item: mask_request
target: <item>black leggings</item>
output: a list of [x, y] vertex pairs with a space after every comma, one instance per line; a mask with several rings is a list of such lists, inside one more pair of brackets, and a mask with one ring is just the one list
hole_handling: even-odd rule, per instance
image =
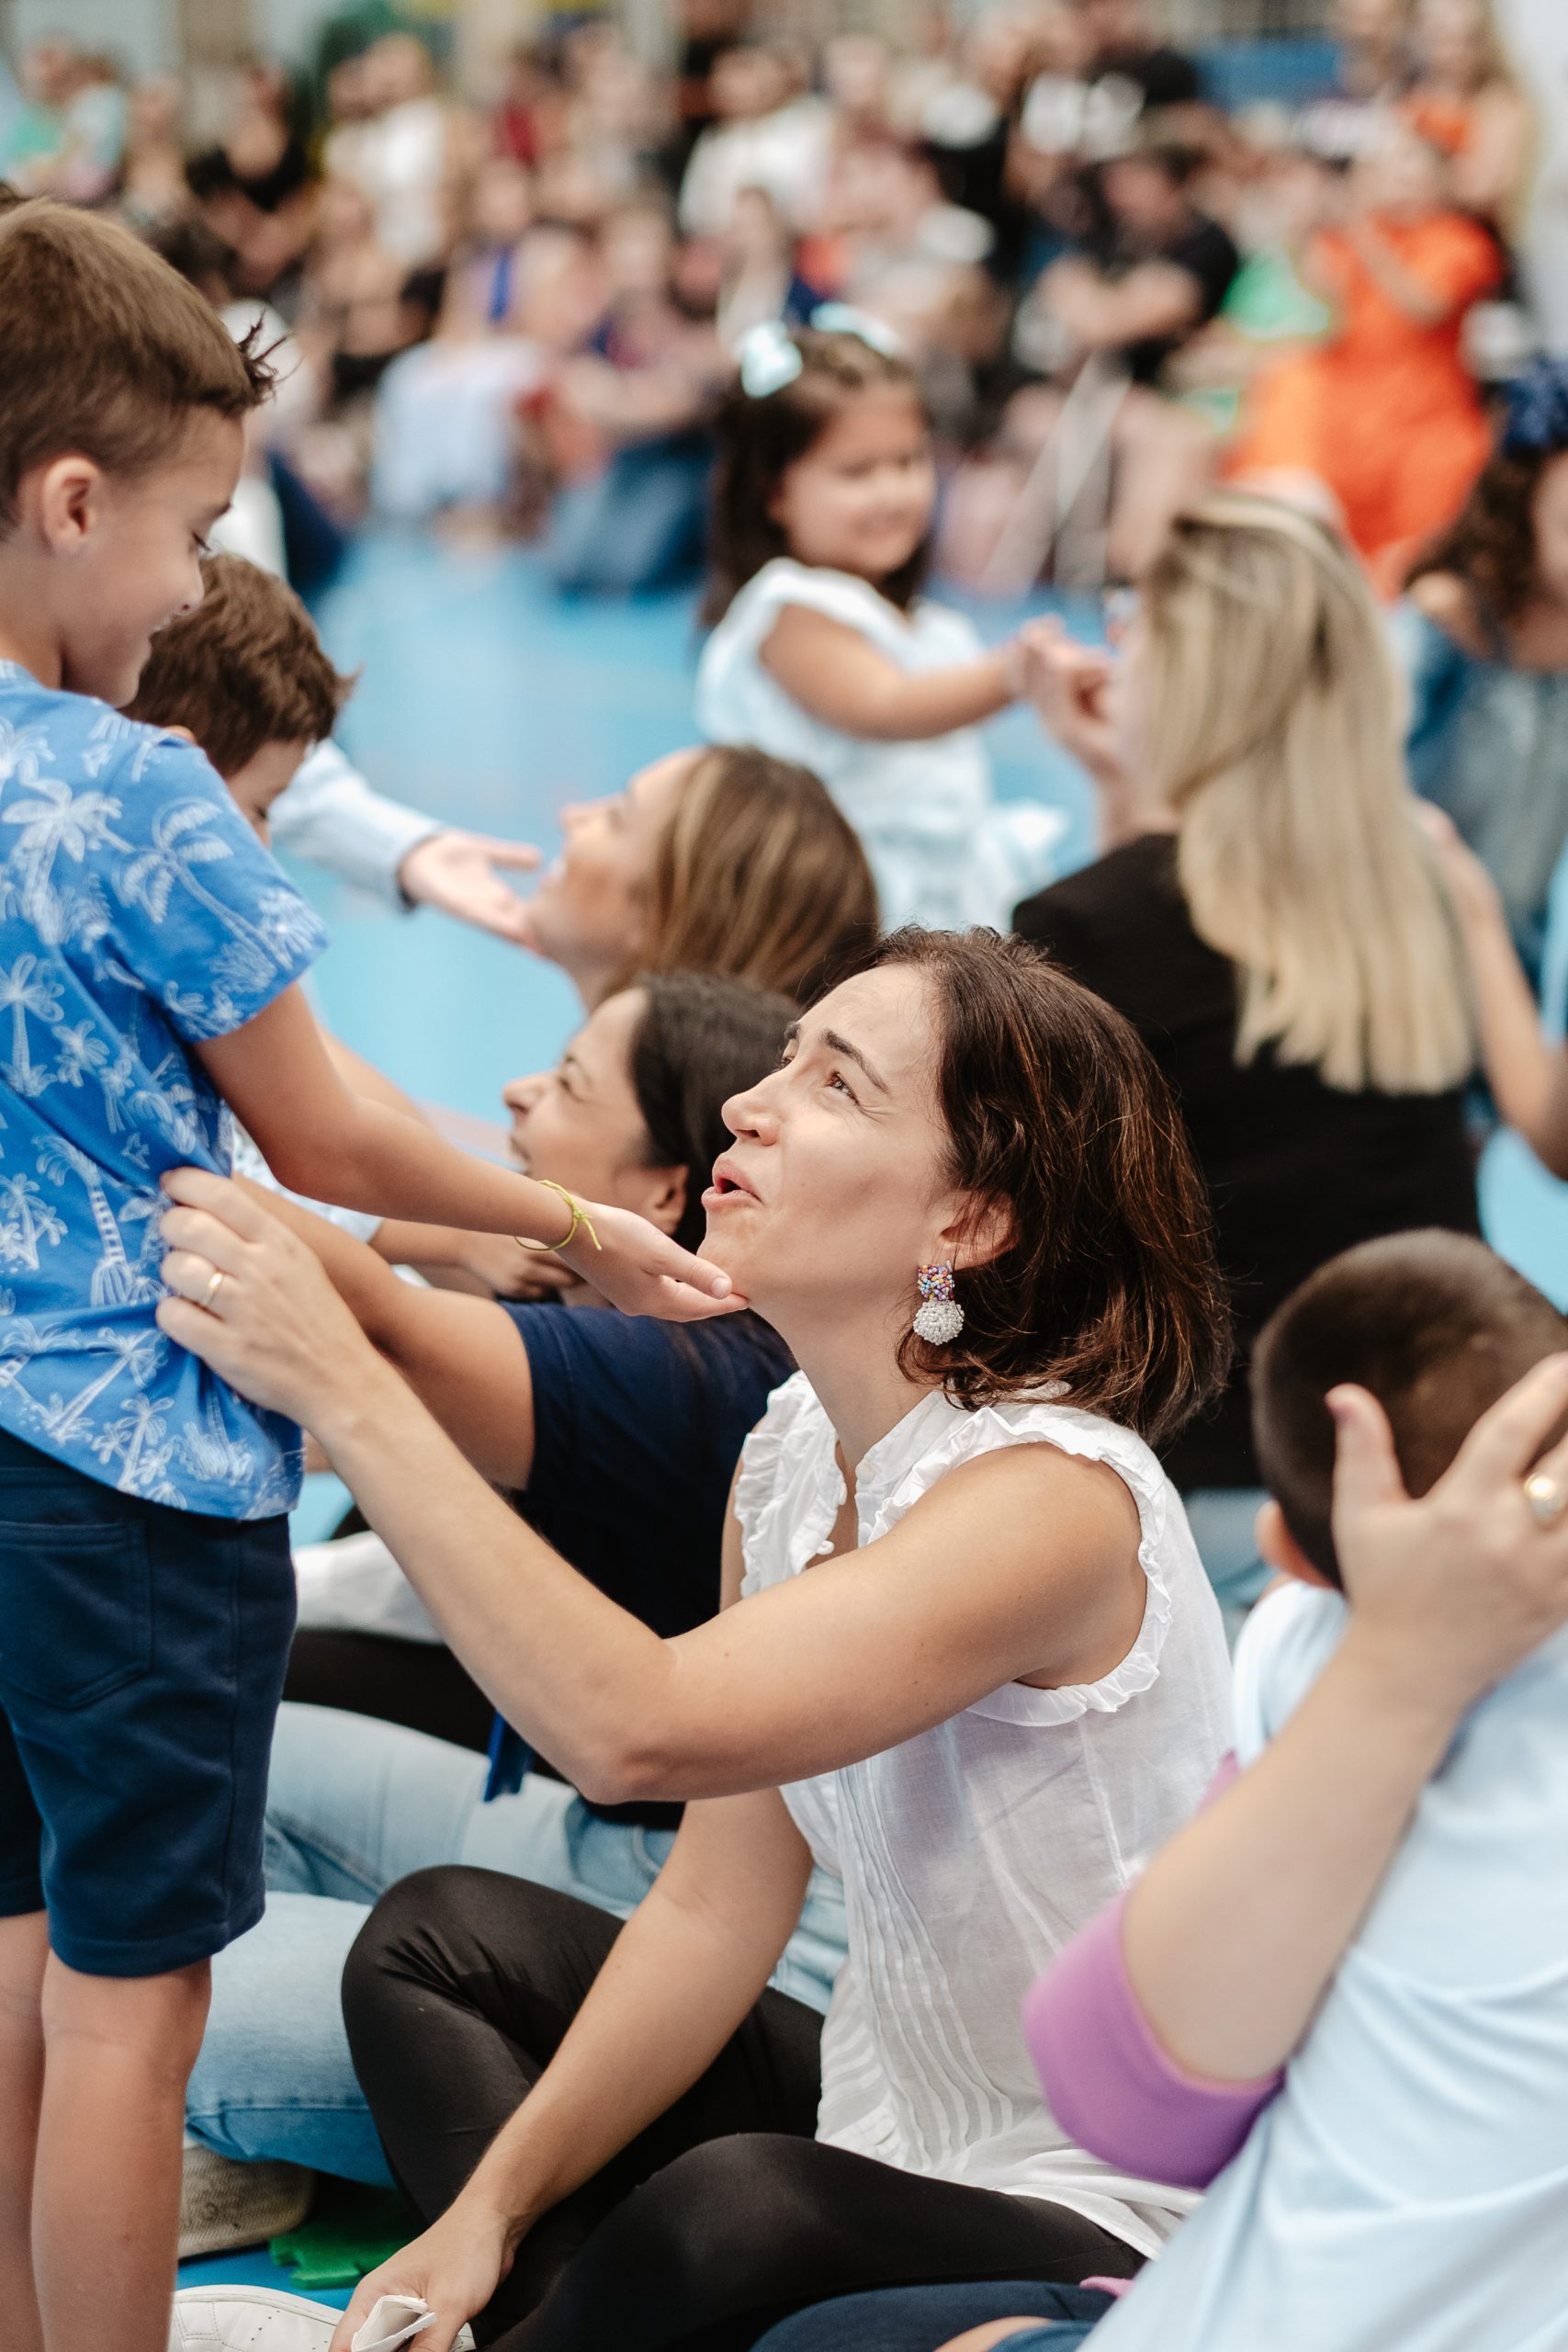
[[[805, 2304], [872, 2288], [998, 2278], [1077, 2282], [1088, 2275], [1131, 2276], [1140, 2259], [1125, 2244], [1064, 2207], [919, 2177], [816, 2142], [820, 2018], [807, 2006], [769, 1989], [699, 2081], [607, 2165], [546, 2215], [522, 2244], [514, 2268], [475, 2328], [479, 2342], [513, 2352], [744, 2352], [774, 2322]], [[427, 2223], [448, 2208], [494, 2136], [541, 2075], [579, 2010], [618, 1931], [618, 1922], [581, 1901], [499, 1873], [444, 1867], [408, 1877], [378, 1904], [346, 1962], [343, 2002], [355, 2063], [396, 2177]]]

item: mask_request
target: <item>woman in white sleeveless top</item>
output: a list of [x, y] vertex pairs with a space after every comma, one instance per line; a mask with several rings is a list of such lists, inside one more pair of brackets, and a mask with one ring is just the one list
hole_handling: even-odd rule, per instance
[[[475, 1870], [421, 1872], [382, 1900], [349, 1961], [344, 1999], [355, 2060], [394, 2170], [431, 2227], [365, 2284], [332, 2344], [342, 2352], [381, 2293], [423, 2295], [438, 2315], [421, 2343], [445, 2352], [465, 2319], [502, 2352], [738, 2352], [792, 2304], [869, 2285], [989, 2276], [1070, 2279], [1134, 2270], [1184, 2210], [1179, 2192], [1118, 2176], [1066, 2143], [1028, 2070], [1017, 2015], [1031, 1979], [1193, 1809], [1227, 1737], [1227, 1663], [1217, 1611], [1176, 1500], [1150, 1448], [1213, 1389], [1227, 1348], [1199, 1188], [1171, 1102], [1128, 1023], [1016, 941], [912, 932], [805, 1015], [784, 1066], [726, 1106], [736, 1144], [716, 1165], [706, 1247], [801, 1363], [749, 1442], [736, 1488], [721, 1616], [666, 1643], [579, 1578], [485, 1489], [399, 1381], [378, 1364], [310, 1256], [220, 1179], [183, 1184], [166, 1270], [175, 1289], [200, 1297], [221, 1261], [220, 1311], [190, 1339], [237, 1386], [313, 1428], [461, 1656], [535, 1747], [595, 1797], [693, 1799], [665, 1871], [626, 1927], [561, 1894]], [[826, 2025], [764, 1985], [797, 1916], [813, 1858], [843, 1882], [849, 1950]]]

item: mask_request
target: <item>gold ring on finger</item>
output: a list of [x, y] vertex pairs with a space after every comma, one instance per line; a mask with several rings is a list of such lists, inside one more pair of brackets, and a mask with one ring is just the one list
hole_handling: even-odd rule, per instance
[[213, 1312], [215, 1300], [225, 1275], [222, 1270], [215, 1268], [199, 1303], [204, 1311]]

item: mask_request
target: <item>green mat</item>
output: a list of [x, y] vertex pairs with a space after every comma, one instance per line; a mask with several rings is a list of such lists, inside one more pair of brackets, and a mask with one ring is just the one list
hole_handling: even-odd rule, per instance
[[271, 2241], [270, 2253], [275, 2263], [292, 2273], [291, 2282], [301, 2293], [356, 2285], [361, 2277], [389, 2258], [419, 2233], [420, 2222], [397, 2191], [323, 2180], [316, 2207], [308, 2222]]

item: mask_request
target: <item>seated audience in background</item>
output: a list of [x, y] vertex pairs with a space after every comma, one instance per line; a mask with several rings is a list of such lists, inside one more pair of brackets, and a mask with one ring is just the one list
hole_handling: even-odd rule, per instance
[[192, 157], [186, 169], [190, 189], [204, 221], [232, 254], [235, 292], [271, 297], [293, 273], [310, 234], [312, 215], [310, 156], [291, 119], [295, 101], [288, 75], [281, 68], [257, 60], [237, 70], [230, 95], [230, 110], [220, 141]]
[[[338, 1990], [344, 1961], [376, 1896], [412, 1870], [464, 1861], [554, 1888], [624, 1918], [649, 1888], [671, 1850], [680, 1806], [660, 1801], [606, 1805], [525, 1760], [513, 1740], [497, 1741], [496, 1771], [486, 1774], [493, 1710], [403, 1587], [402, 1638], [355, 1630], [342, 1597], [374, 1573], [388, 1598], [399, 1572], [368, 1536], [344, 1544], [346, 1577], [308, 1576], [288, 1687], [285, 1704], [271, 1755], [268, 1913], [217, 1974], [213, 2012], [187, 2103], [187, 2123], [209, 2150], [246, 2160], [276, 2159], [374, 2183], [389, 2177], [344, 2035]], [[585, 1284], [569, 1294], [576, 1306], [507, 1306], [409, 1287], [362, 1246], [297, 1210], [290, 1215], [379, 1355], [394, 1365], [473, 1466], [570, 1565], [664, 1640], [702, 1624], [719, 1605], [721, 1531], [741, 1441], [794, 1366], [784, 1343], [752, 1313], [717, 1319], [674, 1343], [674, 1326], [614, 1312]], [[745, 982], [679, 973], [648, 977], [602, 1004], [569, 1045], [557, 1071], [510, 1086], [513, 1154], [537, 1176], [630, 1205], [694, 1239], [704, 1231], [701, 1196], [726, 1136], [720, 1105], [777, 1059], [794, 1008]], [[842, 1905], [820, 1883], [777, 1974], [785, 1990], [822, 2010], [843, 1951]]]
[[1395, 619], [1396, 638], [1413, 680], [1413, 712], [1408, 751], [1416, 789], [1448, 814], [1496, 884], [1510, 933], [1532, 978], [1538, 978], [1549, 888], [1568, 835], [1568, 362], [1542, 359], [1509, 387], [1496, 445], [1457, 521], [1418, 561]]
[[673, 752], [635, 774], [621, 795], [562, 809], [563, 847], [524, 907], [523, 944], [563, 970], [590, 1009], [638, 969], [710, 971], [734, 975], [803, 1001], [877, 935], [878, 911], [872, 873], [853, 832], [815, 775], [797, 764], [744, 747], [721, 745]]
[[1233, 1608], [1255, 1600], [1267, 1579], [1253, 1537], [1258, 1475], [1247, 1419], [1246, 1356], [1267, 1317], [1313, 1268], [1356, 1241], [1413, 1226], [1477, 1229], [1474, 1182], [1461, 1091], [1473, 1056], [1458, 944], [1400, 757], [1401, 703], [1385, 631], [1361, 569], [1325, 529], [1295, 511], [1227, 492], [1178, 521], [1116, 658], [1074, 645], [1047, 627], [1032, 655], [1043, 721], [1089, 766], [1101, 795], [1107, 854], [1018, 909], [1017, 927], [1134, 1020], [1175, 1088], [1207, 1183], [1235, 1317], [1238, 1348], [1219, 1409], [1192, 1422], [1166, 1454], [1217, 1589]]
[[996, 803], [979, 723], [1010, 706], [1018, 692], [1011, 649], [985, 651], [971, 622], [920, 594], [938, 490], [928, 422], [912, 361], [870, 319], [817, 326], [792, 334], [780, 323], [753, 330], [741, 353], [739, 379], [720, 413], [706, 620], [716, 624], [698, 665], [696, 722], [710, 740], [750, 742], [819, 774], [864, 845], [886, 922], [959, 925], [1002, 921], [1011, 899], [1049, 874], [1061, 817], [1034, 803]]
[[1506, 241], [1517, 234], [1535, 163], [1532, 109], [1506, 59], [1490, 0], [1416, 0], [1409, 23], [1413, 79], [1401, 108], [1415, 127], [1450, 159], [1449, 188], [1455, 202]]
[[439, 90], [432, 52], [417, 35], [400, 31], [388, 34], [354, 60], [354, 116], [329, 131], [322, 154], [326, 175], [348, 179], [357, 185], [373, 209], [378, 241], [408, 271], [436, 262], [446, 248], [449, 192], [469, 148], [468, 126]]
[[[1265, 1601], [1237, 1658], [1235, 1754], [1204, 1809], [1036, 1986], [1025, 2008], [1028, 2036], [1052, 2108], [1109, 2162], [1156, 2169], [1210, 2192], [1167, 2251], [1119, 2301], [1037, 2298], [1024, 2282], [848, 2301], [784, 2324], [758, 2352], [1072, 2351], [1246, 2352], [1388, 2346], [1409, 2352], [1551, 2344], [1562, 2320], [1561, 2200], [1568, 2074], [1568, 1877], [1560, 1865], [1568, 1788], [1568, 1325], [1535, 1289], [1475, 1242], [1427, 1232], [1371, 1243], [1327, 1264], [1286, 1304], [1263, 1337], [1254, 1379], [1258, 1450], [1269, 1474], [1268, 1546], [1292, 1584]], [[1101, 2312], [1098, 2325], [1035, 2325]]]
[[830, 119], [822, 107], [803, 106], [793, 94], [785, 61], [772, 48], [747, 45], [727, 49], [714, 61], [708, 84], [715, 121], [698, 136], [681, 184], [678, 217], [687, 235], [721, 239], [728, 226], [737, 196], [742, 188], [760, 187], [767, 192], [786, 221], [798, 228], [810, 219], [829, 163]]
[[[1214, 436], [1202, 420], [1158, 396], [1166, 365], [1219, 311], [1239, 266], [1236, 248], [1227, 231], [1196, 207], [1190, 190], [1199, 158], [1189, 150], [1160, 140], [1106, 162], [1099, 170], [1094, 223], [1040, 277], [1021, 318], [1021, 354], [1051, 380], [1016, 394], [1006, 424], [1010, 445], [1036, 462], [1089, 405], [1111, 469], [1104, 567], [1113, 578], [1134, 578], [1151, 559], [1178, 507], [1201, 494], [1214, 473]], [[1063, 444], [1058, 460], [1063, 466], [1083, 462]]]
[[1387, 113], [1403, 100], [1411, 84], [1412, 62], [1409, 35], [1409, 0], [1332, 0], [1328, 28], [1334, 40], [1336, 70], [1332, 86], [1313, 94], [1294, 116], [1292, 135], [1306, 150], [1326, 164], [1340, 168], [1355, 164], [1381, 141]]
[[185, 214], [189, 199], [183, 132], [186, 103], [185, 87], [174, 74], [153, 74], [141, 76], [130, 88], [127, 107], [126, 137], [115, 189], [116, 209], [127, 224], [143, 234], [163, 227]]
[[[418, 1873], [378, 1905], [344, 1973], [349, 2042], [391, 2166], [430, 2227], [362, 2285], [335, 2340], [344, 2348], [379, 2295], [400, 2287], [434, 2305], [438, 2345], [471, 2316], [498, 2347], [742, 2346], [802, 2295], [954, 2275], [1128, 2276], [1162, 2242], [1184, 2199], [1142, 2178], [1085, 2164], [1031, 2089], [1016, 2023], [1026, 1979], [1184, 1817], [1219, 1758], [1228, 1676], [1218, 1611], [1146, 1439], [1192, 1408], [1224, 1361], [1225, 1334], [1199, 1188], [1173, 1107], [1129, 1024], [1015, 941], [907, 931], [802, 1017], [783, 1065], [726, 1104], [735, 1143], [715, 1164], [705, 1246], [801, 1363], [747, 1443], [727, 1532], [722, 1616], [666, 1644], [554, 1555], [466, 1465], [394, 1369], [381, 1363], [310, 1252], [232, 1184], [175, 1179], [188, 1202], [165, 1221], [170, 1282], [198, 1294], [243, 1233], [243, 1265], [210, 1329], [179, 1315], [184, 1336], [315, 1430], [433, 1612], [525, 1738], [600, 1802], [688, 1798], [672, 1858], [626, 1928], [552, 1890], [467, 1870]], [[842, 1879], [849, 1943], [827, 2022], [765, 1984], [796, 1921], [814, 1855]]]
[[1334, 315], [1323, 345], [1259, 376], [1229, 468], [1238, 481], [1295, 497], [1339, 521], [1382, 585], [1392, 591], [1422, 542], [1458, 514], [1486, 457], [1489, 436], [1477, 387], [1464, 358], [1462, 337], [1466, 311], [1498, 285], [1503, 270], [1495, 237], [1456, 208], [1439, 151], [1408, 123], [1390, 115], [1379, 142], [1354, 166], [1340, 206], [1337, 188], [1325, 221], [1302, 255], [1302, 277]]
[[534, 445], [561, 488], [547, 557], [558, 585], [570, 590], [634, 593], [695, 578], [702, 569], [712, 444], [707, 424], [728, 365], [710, 322], [694, 320], [682, 302], [676, 282], [678, 254], [670, 210], [656, 192], [622, 203], [604, 222], [598, 242], [602, 281], [599, 316], [577, 350], [564, 357], [527, 407]]

